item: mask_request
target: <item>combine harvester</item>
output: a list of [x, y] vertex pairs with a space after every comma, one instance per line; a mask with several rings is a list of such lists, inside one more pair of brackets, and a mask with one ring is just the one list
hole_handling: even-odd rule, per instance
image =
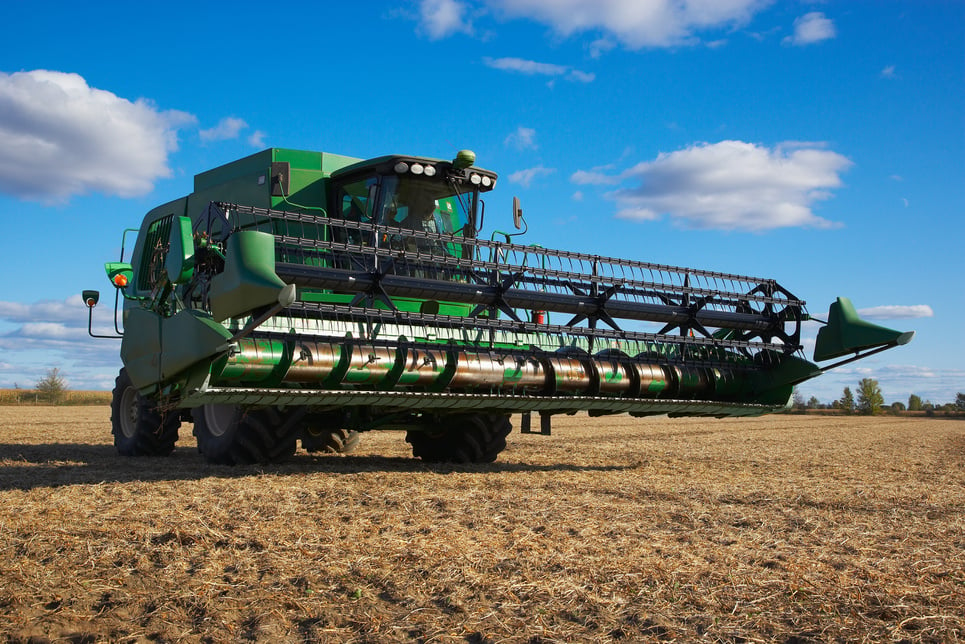
[[[522, 413], [522, 431], [549, 434], [551, 415], [569, 413], [731, 417], [754, 416], [786, 409], [795, 385], [834, 367], [907, 342], [913, 336], [860, 321], [848, 299], [838, 298], [817, 337], [814, 361], [841, 360], [822, 368], [802, 357], [801, 329], [808, 316], [803, 302], [774, 280], [624, 260], [517, 244], [507, 232], [480, 238], [486, 208], [481, 196], [495, 186], [497, 175], [474, 166], [474, 154], [463, 150], [451, 161], [397, 155], [361, 160], [327, 153], [272, 148], [195, 176], [194, 193], [149, 211], [137, 233], [131, 258], [105, 264], [115, 289], [115, 322], [123, 365], [113, 393], [112, 428], [116, 446], [123, 455], [167, 455], [174, 449], [181, 421], [192, 420], [200, 451], [211, 463], [236, 464], [278, 461], [293, 454], [299, 440], [308, 451], [351, 451], [363, 430], [404, 429], [414, 455], [428, 461], [492, 462], [505, 447], [512, 413]], [[84, 291], [91, 321], [98, 291]], [[512, 211], [517, 231], [524, 224], [517, 199]], [[123, 301], [123, 333], [117, 322], [118, 302]], [[539, 428], [531, 427], [531, 412], [539, 412]]]

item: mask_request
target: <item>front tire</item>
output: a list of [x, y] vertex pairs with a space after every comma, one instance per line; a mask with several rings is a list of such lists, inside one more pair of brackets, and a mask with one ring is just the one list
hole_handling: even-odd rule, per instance
[[468, 414], [444, 417], [438, 430], [411, 430], [407, 432], [406, 439], [412, 446], [413, 455], [427, 462], [444, 462], [465, 464], [474, 463], [490, 463], [495, 461], [499, 453], [506, 448], [506, 438], [513, 428], [508, 417], [497, 414]]
[[179, 436], [180, 416], [179, 411], [160, 412], [155, 402], [141, 395], [134, 386], [125, 368], [122, 368], [115, 382], [111, 405], [111, 420], [115, 446], [120, 454], [126, 456], [169, 456], [174, 449]]
[[292, 456], [296, 448], [298, 423], [302, 414], [299, 409], [294, 411], [276, 408], [250, 408], [237, 405], [207, 404], [195, 409], [192, 413], [199, 451], [209, 463], [228, 465], [264, 464], [280, 462]]

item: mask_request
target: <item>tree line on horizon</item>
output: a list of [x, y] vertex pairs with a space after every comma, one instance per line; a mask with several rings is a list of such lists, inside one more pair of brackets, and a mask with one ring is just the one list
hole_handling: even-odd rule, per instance
[[923, 400], [918, 394], [910, 394], [907, 404], [898, 400], [886, 406], [878, 380], [871, 378], [863, 378], [856, 387], [857, 396], [848, 386], [844, 387], [841, 397], [828, 404], [821, 403], [814, 395], [805, 401], [803, 394], [795, 389], [792, 401], [792, 408], [796, 410], [819, 409], [830, 409], [839, 410], [847, 414], [873, 415], [886, 411], [895, 413], [904, 411], [933, 413], [938, 412], [965, 412], [965, 393], [958, 392], [954, 401], [943, 404], [935, 404], [928, 400]]

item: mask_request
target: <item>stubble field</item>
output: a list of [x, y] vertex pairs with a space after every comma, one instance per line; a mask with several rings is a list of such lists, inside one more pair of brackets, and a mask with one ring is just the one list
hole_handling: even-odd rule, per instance
[[355, 456], [299, 455], [280, 466], [226, 468], [202, 462], [187, 423], [174, 456], [161, 459], [122, 459], [113, 452], [107, 407], [0, 407], [0, 631], [10, 642], [135, 642], [369, 642], [864, 641], [959, 642], [965, 638], [965, 424], [957, 420], [781, 416], [744, 420], [656, 419], [565, 417], [555, 419], [553, 437], [512, 434], [497, 464], [485, 466], [430, 466], [413, 459], [399, 433], [368, 433]]

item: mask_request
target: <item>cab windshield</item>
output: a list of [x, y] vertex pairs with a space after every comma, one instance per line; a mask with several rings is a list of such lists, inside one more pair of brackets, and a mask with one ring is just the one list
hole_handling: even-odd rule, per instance
[[[476, 187], [438, 177], [415, 176], [411, 175], [395, 175], [369, 176], [341, 185], [337, 195], [337, 212], [342, 219], [396, 227], [415, 231], [471, 237], [477, 198]], [[380, 246], [389, 245], [394, 247], [416, 250], [426, 243], [426, 239], [417, 239], [396, 235], [377, 241], [367, 235], [360, 239], [339, 240], [371, 246], [378, 241]]]
[[428, 178], [409, 175], [397, 176], [383, 176], [381, 195], [381, 210], [378, 221], [381, 225], [395, 226], [420, 231], [468, 236], [468, 227], [471, 222], [476, 190], [439, 178]]

